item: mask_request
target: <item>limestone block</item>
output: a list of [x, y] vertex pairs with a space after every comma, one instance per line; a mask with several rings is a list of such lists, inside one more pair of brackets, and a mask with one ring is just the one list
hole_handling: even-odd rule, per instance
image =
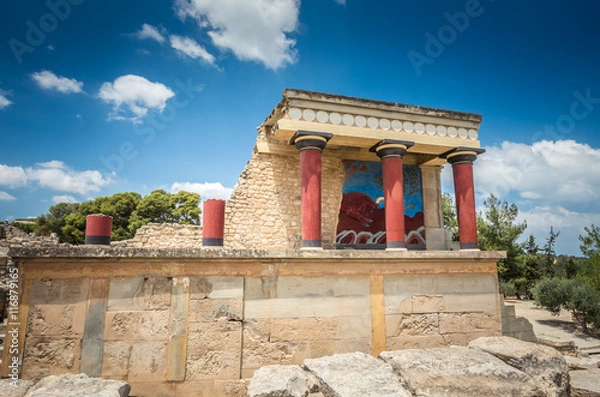
[[393, 396], [398, 397], [411, 396], [395, 376], [391, 366], [369, 355], [362, 353], [351, 353], [305, 360], [302, 367], [314, 374], [319, 381], [319, 389], [326, 396], [352, 397], [356, 396], [375, 397]]
[[169, 310], [171, 303], [171, 296], [172, 286], [171, 280], [167, 277], [150, 277], [144, 279], [143, 291], [144, 297], [144, 308], [147, 310]]
[[129, 311], [142, 310], [144, 307], [142, 290], [143, 292], [144, 278], [142, 277], [138, 277], [134, 278], [112, 278], [110, 282], [108, 300], [108, 311]]
[[208, 323], [190, 323], [188, 333], [186, 379], [239, 379], [242, 348], [242, 329], [241, 322], [230, 321], [224, 319]]
[[386, 336], [390, 337], [416, 335], [440, 335], [440, 323], [439, 316], [436, 312], [429, 314], [420, 314], [390, 315], [386, 316]]
[[131, 343], [120, 341], [105, 341], [104, 344], [102, 362], [102, 376], [106, 378], [115, 378], [121, 376], [127, 376], [129, 367], [132, 345]]
[[470, 293], [462, 292], [449, 293], [444, 296], [444, 300], [447, 312], [482, 312], [490, 314], [498, 313], [499, 307], [499, 302], [497, 292], [493, 291], [492, 292], [480, 293]]
[[386, 351], [380, 354], [380, 358], [391, 365], [396, 373], [402, 380], [403, 385], [414, 395], [422, 396], [459, 397], [475, 395], [482, 396], [532, 396], [541, 397], [545, 395], [532, 378], [491, 355], [477, 350], [460, 347], [419, 350]]
[[137, 326], [141, 312], [134, 311], [134, 312], [127, 311], [125, 312], [107, 312], [106, 314], [104, 340], [118, 340], [122, 339], [127, 340], [133, 340], [137, 338]]
[[34, 280], [31, 287], [30, 305], [74, 305], [80, 302], [87, 300], [89, 288], [89, 279], [54, 279], [52, 280]]
[[247, 397], [247, 381], [243, 380], [215, 380], [214, 385], [214, 392], [213, 396], [243, 397]]
[[295, 365], [285, 366], [275, 365], [261, 368], [255, 372], [248, 386], [248, 397], [271, 397], [275, 396], [296, 397], [305, 397], [309, 394], [311, 385], [308, 377], [310, 373]]
[[11, 379], [0, 379], [0, 389], [3, 396], [18, 397], [24, 397], [29, 389], [35, 384], [35, 381], [25, 380], [19, 379], [15, 385], [14, 381]]
[[190, 322], [202, 322], [213, 321], [221, 319], [240, 321], [242, 316], [242, 300], [224, 299], [218, 300], [206, 299], [204, 300], [194, 300], [190, 302], [190, 312], [188, 318]]
[[482, 331], [489, 331], [501, 335], [501, 320], [499, 317], [486, 315], [482, 313], [439, 313], [439, 321], [440, 333], [444, 334], [449, 333], [458, 333]]
[[131, 351], [129, 371], [129, 379], [137, 381], [166, 381], [166, 376], [167, 342], [151, 342], [145, 341], [143, 342], [134, 342]]
[[202, 323], [190, 323], [188, 329], [188, 351], [200, 353], [207, 350], [226, 350], [237, 351], [241, 350], [241, 335], [242, 329], [241, 322], [235, 321], [230, 321], [222, 319], [218, 321]]
[[82, 396], [91, 397], [127, 397], [132, 387], [126, 382], [122, 381], [108, 380], [97, 378], [91, 378], [84, 374], [72, 374], [68, 373], [60, 376], [50, 376], [41, 380], [27, 392], [27, 397], [78, 397]]
[[245, 322], [243, 329], [242, 375], [243, 379], [251, 377], [254, 371], [263, 366], [277, 364], [300, 364], [305, 358], [310, 357], [310, 350], [307, 342], [276, 342], [270, 340], [270, 320], [258, 320], [260, 321]]
[[428, 335], [426, 336], [412, 335], [405, 336], [387, 337], [386, 340], [386, 350], [424, 349], [446, 347], [449, 345], [443, 336], [439, 335]]
[[79, 368], [80, 349], [81, 339], [69, 338], [28, 337], [25, 344], [23, 368], [23, 377], [26, 379], [40, 379], [45, 376], [77, 371]]
[[265, 299], [275, 298], [276, 296], [278, 281], [277, 277], [248, 277], [245, 281], [245, 290], [244, 292], [246, 301], [250, 300]]
[[336, 336], [337, 339], [358, 338], [366, 338], [370, 339], [372, 335], [372, 326], [370, 313], [366, 313], [365, 315], [342, 317], [338, 317], [338, 330]]
[[191, 292], [190, 299], [194, 300], [211, 299], [242, 299], [244, 291], [244, 281], [242, 277], [192, 277], [190, 280], [190, 290]]
[[283, 299], [309, 297], [343, 297], [370, 296], [370, 286], [368, 277], [280, 277], [277, 281], [277, 298]]
[[270, 337], [272, 341], [311, 341], [327, 339], [335, 339], [338, 334], [338, 328], [339, 322], [338, 318], [293, 318], [287, 319], [273, 318]]
[[159, 311], [146, 311], [138, 312], [137, 321], [135, 325], [136, 332], [134, 337], [137, 339], [146, 340], [166, 340], [168, 337], [169, 315], [169, 311], [165, 310]]
[[570, 396], [575, 397], [600, 397], [600, 382], [597, 381], [600, 379], [600, 370], [596, 369], [588, 369], [590, 370], [572, 371], [570, 373], [571, 392]]
[[[150, 381], [139, 381], [129, 380], [131, 387], [131, 391], [130, 395], [133, 397], [144, 397], [148, 396], [155, 397], [171, 397], [175, 396], [177, 384], [173, 383]], [[188, 396], [185, 393], [184, 396]]]
[[[349, 338], [339, 339], [334, 341], [334, 354], [341, 354], [355, 352], [361, 352], [367, 354], [371, 354], [372, 350], [372, 337], [366, 338]], [[311, 354], [311, 357], [315, 357], [315, 356]]]
[[568, 396], [569, 377], [568, 366], [563, 355], [556, 350], [550, 347], [522, 341], [506, 337], [483, 337], [469, 343], [469, 348], [480, 350], [493, 355], [508, 364], [524, 372], [533, 378], [549, 396], [564, 397]]
[[[82, 336], [85, 319], [85, 305], [81, 303], [76, 305], [40, 304], [34, 306], [30, 306], [28, 328], [28, 333], [33, 336], [53, 336], [57, 337], [64, 336], [70, 337], [77, 336]], [[73, 321], [76, 317], [78, 321]]]
[[409, 298], [403, 301], [400, 306], [399, 311], [401, 313], [437, 313], [445, 311], [445, 306], [444, 297], [440, 295], [414, 295]]

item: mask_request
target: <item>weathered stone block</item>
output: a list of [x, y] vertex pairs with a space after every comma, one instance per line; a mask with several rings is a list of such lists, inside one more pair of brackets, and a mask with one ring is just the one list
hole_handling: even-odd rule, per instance
[[401, 384], [395, 375], [391, 366], [369, 355], [362, 353], [351, 353], [313, 359], [304, 360], [303, 367], [315, 375], [319, 381], [319, 389], [326, 396], [352, 397], [357, 396], [378, 397], [391, 396], [398, 397], [411, 396]]
[[133, 381], [166, 381], [166, 369], [167, 347], [166, 342], [134, 342], [131, 351], [129, 371], [129, 379]]
[[277, 298], [283, 299], [294, 298], [305, 298], [322, 297], [369, 296], [370, 290], [369, 279], [366, 277], [322, 277], [318, 278], [312, 277], [280, 277], [277, 282]]
[[33, 281], [31, 289], [30, 302], [30, 306], [39, 305], [74, 305], [80, 302], [87, 300], [89, 291], [89, 279], [67, 279], [39, 280]]
[[133, 345], [127, 342], [119, 341], [109, 342], [111, 341], [105, 341], [104, 345], [102, 361], [102, 377], [109, 378], [114, 378], [120, 376], [127, 376], [129, 368], [132, 346]]
[[50, 376], [45, 378], [40, 381], [30, 389], [27, 394], [28, 397], [51, 397], [55, 396], [66, 397], [78, 397], [82, 396], [91, 397], [127, 397], [131, 389], [130, 385], [126, 382], [122, 381], [108, 380], [97, 378], [91, 378], [84, 374], [72, 374], [68, 373], [60, 376]]
[[112, 312], [108, 311], [106, 315], [105, 331], [104, 336], [105, 340], [120, 340], [118, 339], [133, 340], [137, 338], [137, 323], [141, 312], [132, 312], [128, 311], [120, 312]]
[[25, 344], [23, 370], [23, 377], [26, 379], [38, 379], [50, 375], [55, 375], [77, 371], [79, 367], [80, 348], [81, 338], [68, 338], [34, 337], [28, 337]]
[[401, 378], [404, 385], [413, 395], [426, 396], [462, 397], [472, 395], [476, 390], [476, 395], [483, 396], [531, 396], [541, 397], [545, 395], [532, 378], [510, 366], [493, 356], [483, 352], [461, 347], [435, 349], [392, 351], [380, 353], [380, 358], [391, 365], [396, 373]]
[[372, 326], [370, 312], [365, 315], [346, 317], [338, 317], [338, 328], [336, 338], [342, 339], [359, 338], [371, 338], [372, 332]]
[[130, 311], [143, 310], [144, 307], [143, 296], [144, 277], [137, 277], [135, 278], [115, 278], [111, 279], [110, 283], [108, 301], [108, 311]]
[[248, 397], [270, 397], [274, 396], [297, 397], [306, 397], [310, 391], [309, 374], [297, 365], [283, 366], [275, 365], [277, 366], [268, 366], [261, 368], [255, 372], [248, 386]]
[[226, 299], [220, 299], [218, 300], [208, 299], [202, 300], [194, 300], [190, 301], [190, 305], [189, 322], [208, 322], [223, 319], [236, 321], [240, 321], [242, 317], [242, 300]]
[[390, 315], [386, 316], [386, 336], [390, 337], [414, 335], [439, 335], [440, 331], [440, 323], [439, 316], [436, 312], [431, 314], [419, 314], [397, 315]]
[[270, 336], [272, 341], [287, 341], [291, 342], [298, 341], [312, 341], [328, 339], [335, 339], [338, 334], [338, 324], [339, 322], [337, 318], [297, 318], [283, 319], [277, 318], [272, 320], [271, 332]]
[[134, 337], [136, 339], [145, 340], [168, 339], [169, 311], [165, 310], [160, 311], [146, 311], [138, 312], [137, 318], [136, 331]]
[[499, 317], [486, 315], [482, 313], [439, 313], [439, 321], [440, 333], [444, 334], [449, 333], [458, 333], [482, 331], [487, 331], [494, 332], [498, 335], [501, 335], [501, 320]]
[[469, 348], [477, 349], [493, 355], [508, 364], [524, 372], [533, 378], [549, 396], [564, 397], [568, 397], [569, 379], [568, 367], [564, 357], [560, 352], [550, 347], [522, 341], [506, 337], [483, 337], [469, 343]]
[[85, 319], [85, 306], [82, 302], [76, 305], [60, 305], [52, 304], [48, 305], [40, 304], [34, 306], [30, 306], [29, 315], [28, 331], [31, 336], [53, 336], [57, 337], [64, 336], [69, 337], [78, 336], [82, 336]]
[[393, 350], [420, 349], [426, 349], [444, 347], [449, 345], [442, 335], [431, 335], [425, 336], [409, 335], [405, 336], [390, 337], [386, 338], [386, 350]]
[[244, 281], [242, 277], [192, 277], [190, 280], [190, 300], [215, 299], [229, 299], [240, 300], [243, 298], [244, 286]]

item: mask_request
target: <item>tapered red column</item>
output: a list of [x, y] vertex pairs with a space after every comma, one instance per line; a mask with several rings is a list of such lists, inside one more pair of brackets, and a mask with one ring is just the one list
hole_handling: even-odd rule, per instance
[[403, 161], [402, 156], [406, 154], [407, 148], [413, 145], [413, 142], [389, 140], [383, 140], [371, 148], [381, 159], [382, 166], [385, 213], [386, 241], [386, 250], [406, 250], [404, 212], [403, 169]]
[[321, 203], [322, 199], [321, 180], [321, 162], [322, 152], [331, 136], [331, 134], [303, 131], [298, 131], [294, 136], [291, 141], [300, 152], [301, 196], [302, 249], [322, 249], [321, 222], [322, 218]]
[[456, 206], [457, 217], [458, 219], [459, 237], [461, 250], [478, 250], [477, 226], [474, 189], [473, 167], [473, 163], [476, 159], [478, 154], [483, 153], [484, 149], [458, 148], [454, 151], [446, 156], [447, 160], [452, 166], [454, 182]]
[[203, 237], [202, 246], [223, 246], [224, 236], [225, 207], [226, 203], [224, 200], [212, 199], [204, 200], [203, 211]]

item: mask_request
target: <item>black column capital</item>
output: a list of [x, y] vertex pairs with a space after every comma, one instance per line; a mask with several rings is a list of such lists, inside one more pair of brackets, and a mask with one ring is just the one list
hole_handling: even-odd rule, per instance
[[477, 158], [477, 156], [485, 152], [485, 149], [479, 148], [462, 147], [458, 147], [443, 154], [441, 157], [446, 159], [452, 165], [456, 164], [465, 163], [473, 163]]
[[332, 138], [333, 134], [329, 133], [306, 131], [299, 130], [294, 134], [289, 143], [295, 145], [298, 150], [314, 149], [323, 150], [326, 146], [327, 142]]
[[390, 157], [401, 157], [406, 154], [408, 148], [412, 147], [415, 143], [411, 141], [394, 140], [390, 139], [383, 139], [368, 150], [371, 152], [375, 152], [379, 158]]

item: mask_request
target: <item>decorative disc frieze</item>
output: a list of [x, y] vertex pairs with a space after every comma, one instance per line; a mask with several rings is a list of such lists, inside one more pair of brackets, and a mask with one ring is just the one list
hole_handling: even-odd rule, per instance
[[478, 132], [474, 129], [458, 128], [451, 126], [428, 123], [414, 123], [410, 121], [395, 119], [380, 118], [371, 116], [368, 117], [346, 113], [342, 114], [335, 112], [328, 112], [323, 110], [303, 109], [293, 107], [288, 110], [288, 116], [293, 120], [302, 120], [310, 122], [316, 122], [324, 124], [351, 126], [362, 128], [376, 129], [384, 131], [392, 130], [396, 132], [414, 133], [420, 135], [424, 135], [446, 137], [457, 138], [465, 140], [478, 140]]

